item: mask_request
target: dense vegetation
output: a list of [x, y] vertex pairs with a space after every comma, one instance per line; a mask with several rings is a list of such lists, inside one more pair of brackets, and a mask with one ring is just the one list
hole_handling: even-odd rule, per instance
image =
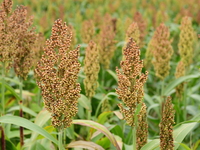
[[1, 90], [1, 105], [0, 109], [1, 115], [0, 119], [1, 145], [1, 150], [16, 150], [20, 149], [27, 150], [84, 149], [132, 150], [150, 150], [157, 149], [166, 150], [183, 149], [200, 150], [200, 70], [200, 45], [198, 37], [200, 32], [200, 0], [185, 1], [165, 0], [146, 0], [142, 1], [120, 0], [40, 0], [36, 1], [22, 0], [2, 0], [0, 8], [0, 64], [1, 74], [0, 78]]

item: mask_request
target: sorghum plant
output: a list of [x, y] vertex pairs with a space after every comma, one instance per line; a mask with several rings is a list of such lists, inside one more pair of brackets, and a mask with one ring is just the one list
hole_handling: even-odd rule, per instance
[[20, 77], [24, 79], [26, 79], [28, 73], [33, 65], [34, 53], [33, 49], [37, 36], [35, 32], [35, 27], [34, 29], [32, 25], [33, 21], [33, 20], [30, 16], [30, 20], [27, 16], [27, 10], [25, 6], [19, 6], [14, 12], [12, 16], [11, 14], [11, 18], [16, 25], [17, 23], [17, 26], [13, 26], [14, 29], [16, 30], [18, 42], [17, 43], [17, 51], [14, 60], [14, 69], [16, 74]]
[[118, 84], [118, 89], [117, 87], [116, 92], [119, 96], [119, 100], [120, 98], [128, 108], [129, 109], [125, 109], [122, 105], [123, 104], [119, 104], [120, 111], [124, 114], [124, 118], [127, 122], [127, 124], [133, 127], [135, 126], [134, 117], [135, 112], [137, 105], [141, 103], [144, 95], [143, 86], [147, 79], [147, 74], [149, 73], [143, 74], [141, 73], [143, 66], [143, 62], [140, 58], [140, 52], [139, 48], [132, 38], [131, 38], [127, 44], [126, 48], [124, 50], [125, 61], [121, 61], [120, 65], [122, 69], [122, 72], [118, 69], [116, 69], [117, 74], [119, 79]]
[[173, 53], [173, 49], [171, 45], [171, 41], [172, 42], [169, 38], [170, 38], [170, 33], [168, 27], [167, 28], [164, 24], [160, 24], [160, 25], [156, 30], [153, 37], [154, 39], [152, 45], [153, 45], [153, 49], [152, 54], [153, 52], [154, 60], [152, 62], [154, 66], [154, 68], [156, 72], [156, 76], [160, 78], [162, 81], [169, 73], [170, 66], [169, 62]]
[[151, 64], [153, 56], [152, 51], [154, 50], [153, 47], [154, 49], [153, 44], [153, 38], [149, 41], [145, 55], [144, 63], [144, 67], [148, 70], [152, 65], [152, 62]]
[[87, 48], [86, 49], [85, 53], [84, 68], [84, 72], [86, 76], [86, 78], [84, 80], [84, 84], [86, 95], [87, 96], [90, 98], [92, 98], [94, 96], [96, 88], [98, 87], [98, 74], [100, 69], [99, 62], [99, 51], [98, 51], [96, 43], [95, 43], [92, 41], [90, 41]]
[[[175, 77], [177, 78], [181, 77], [185, 75], [185, 64], [181, 61], [180, 61], [177, 66], [176, 68]], [[182, 83], [180, 84], [176, 87], [176, 95], [179, 99], [180, 98], [181, 101], [184, 87], [184, 83]]]
[[82, 27], [81, 32], [82, 42], [87, 43], [89, 43], [91, 39], [92, 40], [93, 39], [95, 31], [95, 27], [93, 21], [91, 20], [87, 20], [82, 23]]
[[174, 112], [173, 105], [171, 99], [171, 97], [168, 97], [164, 103], [163, 106], [162, 113], [162, 117], [161, 121], [159, 125], [160, 129], [160, 149], [163, 150], [172, 150], [174, 149], [173, 138], [173, 124], [175, 123], [174, 120], [174, 116], [175, 110]]
[[192, 62], [193, 56], [193, 51], [195, 50], [193, 50], [195, 38], [195, 33], [193, 28], [192, 27], [192, 23], [190, 18], [188, 17], [184, 17], [183, 19], [182, 17], [181, 25], [180, 30], [181, 28], [180, 37], [179, 43], [178, 45], [179, 51], [181, 58], [181, 59], [187, 68]]
[[126, 41], [128, 42], [130, 38], [134, 38], [133, 39], [136, 43], [138, 46], [140, 43], [140, 31], [137, 23], [135, 22], [133, 22], [128, 28], [126, 34]]
[[103, 24], [101, 25], [100, 30], [101, 30], [100, 32], [98, 41], [99, 45], [100, 61], [100, 62], [106, 70], [107, 68], [108, 70], [110, 63], [110, 59], [113, 57], [115, 49], [114, 46], [115, 46], [114, 44], [116, 43], [114, 39], [115, 37], [115, 33], [113, 25], [111, 16], [107, 14], [104, 18]]
[[72, 25], [68, 25], [69, 30], [72, 32], [72, 36], [70, 49], [74, 49], [77, 41], [76, 38], [76, 31]]
[[[144, 92], [143, 88], [145, 81], [146, 83], [148, 73], [143, 74], [141, 73], [143, 66], [143, 62], [140, 58], [140, 52], [139, 48], [136, 43], [131, 37], [124, 50], [124, 59], [120, 64], [122, 71], [118, 69], [116, 69], [117, 74], [118, 78], [118, 89], [117, 87], [116, 92], [119, 96], [119, 100], [120, 98], [124, 103], [127, 108], [124, 108], [121, 103], [118, 105], [122, 114], [124, 115], [124, 118], [129, 126], [136, 129], [136, 135], [140, 136], [141, 137], [137, 137], [138, 144], [134, 143], [133, 145], [135, 145], [136, 144], [138, 148], [143, 146], [147, 141], [147, 132], [146, 113], [146, 107], [143, 101]], [[138, 105], [142, 106], [140, 110], [140, 115], [136, 116], [136, 110]], [[137, 120], [138, 121], [139, 119], [140, 123], [138, 124]], [[141, 131], [146, 131], [144, 132], [138, 133]]]
[[142, 14], [138, 12], [137, 11], [134, 15], [134, 20], [138, 25], [138, 26], [140, 33], [140, 38], [139, 36], [140, 40], [140, 46], [139, 44], [140, 48], [144, 45], [144, 39], [146, 34], [146, 30], [147, 24], [145, 20], [143, 18]]
[[3, 66], [8, 69], [12, 66], [13, 60], [16, 54], [17, 45], [18, 39], [14, 37], [16, 37], [16, 30], [13, 30], [13, 26], [15, 26], [15, 25], [10, 16], [12, 13], [12, 1], [10, 0], [4, 0], [1, 5], [0, 8], [0, 63], [1, 61], [4, 65]]
[[136, 146], [137, 150], [140, 150], [142, 146], [143, 146], [147, 143], [148, 131], [148, 125], [147, 121], [146, 106], [144, 102], [143, 101], [141, 109], [138, 115], [138, 121], [137, 119], [138, 123], [136, 133], [136, 138], [137, 138], [136, 142]]
[[78, 73], [80, 69], [80, 63], [78, 62], [79, 52], [79, 47], [73, 50], [69, 49], [72, 37], [72, 33], [69, 27], [59, 19], [55, 21], [55, 22], [52, 28], [52, 34], [49, 40], [46, 41], [46, 46], [44, 49], [44, 53], [41, 59], [38, 63], [35, 70], [36, 75], [37, 79], [37, 83], [42, 91], [42, 95], [44, 100], [45, 108], [51, 113], [52, 117], [52, 125], [60, 130], [70, 126], [72, 122], [72, 117], [76, 115], [77, 111], [77, 106], [80, 90], [80, 85], [76, 81], [78, 77]]

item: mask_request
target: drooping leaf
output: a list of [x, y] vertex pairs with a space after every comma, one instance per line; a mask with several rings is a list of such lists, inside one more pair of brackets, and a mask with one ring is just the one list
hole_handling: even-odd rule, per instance
[[91, 106], [90, 102], [86, 96], [82, 94], [81, 95], [81, 96], [78, 100], [79, 104], [83, 107], [88, 110], [91, 110]]
[[118, 145], [116, 140], [110, 131], [104, 126], [96, 122], [89, 120], [73, 120], [73, 124], [77, 124], [90, 127], [95, 129], [101, 132], [107, 136], [111, 142], [116, 148], [118, 150], [120, 150], [119, 145]]
[[39, 134], [40, 134], [46, 138], [50, 140], [56, 144], [58, 144], [58, 141], [51, 135], [42, 128], [39, 126], [24, 118], [16, 116], [12, 116], [7, 115], [0, 117], [0, 122], [3, 123], [13, 124], [16, 125], [21, 126], [28, 129], [33, 131]]
[[97, 149], [100, 150], [104, 150], [104, 148], [103, 148], [99, 145], [95, 143], [87, 141], [74, 141], [67, 145], [67, 148], [85, 148], [89, 150], [93, 150]]
[[197, 74], [185, 76], [179, 78], [172, 81], [168, 84], [167, 83], [167, 87], [165, 87], [163, 91], [164, 91], [164, 95], [167, 96], [168, 96], [171, 91], [179, 84], [189, 79], [199, 78], [200, 77], [200, 73], [197, 73]]
[[[35, 117], [38, 115], [32, 110], [22, 105], [23, 112], [25, 112]], [[8, 113], [13, 111], [17, 111], [21, 108], [18, 106], [14, 106], [12, 107], [7, 111]]]
[[159, 147], [160, 141], [160, 139], [155, 139], [151, 141], [144, 145], [141, 149], [142, 150], [153, 150]]

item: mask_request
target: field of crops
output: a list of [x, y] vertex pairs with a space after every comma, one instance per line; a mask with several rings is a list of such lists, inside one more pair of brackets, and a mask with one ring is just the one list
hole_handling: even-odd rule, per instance
[[86, 149], [93, 150], [200, 150], [200, 28], [200, 0], [180, 1], [174, 0], [52, 0], [2, 0], [0, 6], [0, 84], [1, 88], [0, 97], [1, 101], [0, 110], [0, 150], [82, 150]]

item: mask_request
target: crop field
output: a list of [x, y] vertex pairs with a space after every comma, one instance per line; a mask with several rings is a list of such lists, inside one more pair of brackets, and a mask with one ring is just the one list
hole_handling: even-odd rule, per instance
[[137, 150], [200, 150], [200, 0], [180, 1], [174, 0], [41, 0], [0, 0], [0, 101], [0, 150]]

